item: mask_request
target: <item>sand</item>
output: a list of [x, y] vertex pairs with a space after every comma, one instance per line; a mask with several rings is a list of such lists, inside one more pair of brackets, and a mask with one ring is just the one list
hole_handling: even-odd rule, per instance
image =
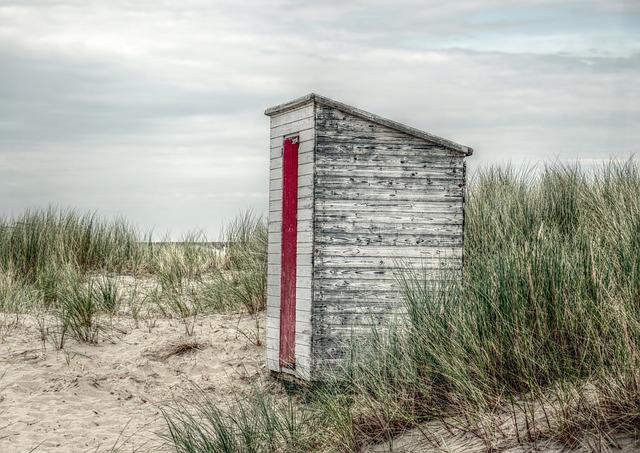
[[[256, 386], [270, 385], [264, 362], [264, 345], [255, 345], [257, 338], [264, 344], [264, 330], [256, 331], [255, 319], [244, 313], [198, 317], [193, 336], [186, 336], [184, 326], [179, 320], [157, 319], [137, 325], [130, 317], [118, 316], [96, 344], [85, 344], [69, 340], [63, 350], [58, 350], [50, 343], [42, 344], [37, 323], [32, 316], [24, 315], [15, 326], [6, 327], [8, 318], [0, 319], [0, 453], [41, 452], [158, 452], [171, 451], [163, 439], [167, 429], [160, 409], [173, 402], [196, 397], [202, 391], [222, 405], [231, 404], [238, 395], [249, 395]], [[540, 440], [532, 444], [518, 442], [510, 412], [491, 417], [473, 430], [451, 428], [464, 425], [463, 421], [452, 420], [447, 425], [434, 421], [400, 435], [390, 443], [383, 443], [365, 448], [367, 452], [490, 451], [522, 452], [533, 451], [566, 451], [565, 447], [545, 435], [543, 425]], [[595, 441], [582, 443], [580, 451], [640, 451], [640, 442], [636, 436], [612, 434], [613, 444], [603, 445]], [[518, 424], [521, 439], [527, 439], [522, 419]], [[264, 314], [257, 320], [264, 327]], [[544, 420], [541, 413], [536, 420]]]
[[255, 320], [247, 315], [210, 315], [197, 320], [194, 336], [186, 338], [183, 325], [177, 320], [158, 319], [155, 326], [138, 325], [126, 317], [115, 318], [113, 328], [105, 330], [110, 338], [102, 337], [97, 344], [83, 344], [70, 340], [62, 351], [55, 349], [52, 344], [42, 344], [36, 322], [26, 315], [14, 328], [5, 330], [0, 338], [0, 452], [40, 452], [167, 451], [161, 436], [165, 428], [161, 407], [168, 402], [196, 394], [199, 387], [224, 404], [232, 398], [232, 390], [248, 392], [267, 375], [264, 364], [264, 346], [255, 344], [256, 331]]
[[[457, 452], [480, 453], [490, 452], [521, 453], [536, 452], [558, 453], [567, 451], [584, 452], [607, 452], [630, 453], [640, 451], [640, 437], [631, 433], [611, 431], [597, 435], [584, 433], [571, 448], [556, 438], [558, 431], [549, 429], [549, 424], [557, 427], [557, 420], [554, 416], [558, 407], [551, 404], [544, 404], [545, 411], [538, 402], [535, 406], [535, 417], [531, 418], [529, 411], [528, 426], [525, 422], [525, 413], [519, 408], [515, 409], [517, 425], [514, 421], [514, 413], [506, 407], [482, 418], [470, 427], [464, 417], [430, 421], [397, 436], [388, 442], [375, 444], [364, 449], [364, 453], [387, 453], [398, 452], [409, 453], [432, 452]], [[550, 419], [545, 418], [546, 413]]]

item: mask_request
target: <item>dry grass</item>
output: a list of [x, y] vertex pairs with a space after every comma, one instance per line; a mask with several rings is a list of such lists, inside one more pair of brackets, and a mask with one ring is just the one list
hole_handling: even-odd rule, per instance
[[181, 356], [196, 351], [203, 350], [209, 346], [207, 342], [197, 340], [193, 338], [180, 338], [175, 340], [165, 343], [148, 351], [145, 351], [144, 356], [156, 361], [164, 361], [173, 356]]

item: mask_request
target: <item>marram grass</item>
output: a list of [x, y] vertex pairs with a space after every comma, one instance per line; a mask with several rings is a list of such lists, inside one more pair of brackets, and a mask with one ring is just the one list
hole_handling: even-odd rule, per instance
[[[241, 215], [231, 222], [224, 235], [224, 251], [211, 246], [202, 235], [188, 235], [179, 243], [154, 243], [124, 220], [110, 220], [72, 210], [49, 209], [29, 211], [15, 218], [0, 219], [0, 311], [17, 313], [44, 312], [55, 315], [58, 321], [56, 345], [62, 348], [68, 336], [84, 342], [95, 342], [102, 325], [98, 319], [103, 315], [111, 317], [126, 309], [137, 320], [140, 313], [179, 318], [183, 321], [187, 334], [192, 334], [196, 317], [203, 312], [232, 311], [246, 310], [255, 315], [264, 308], [266, 301], [266, 224], [261, 218], [250, 213]], [[131, 293], [131, 288], [123, 288], [118, 275], [131, 275], [148, 289], [132, 291], [138, 300], [131, 300], [125, 305], [121, 303], [123, 294]]]
[[50, 209], [28, 211], [16, 218], [0, 220], [0, 269], [5, 270], [12, 270], [27, 280], [35, 282], [43, 272], [47, 272], [49, 268], [70, 265], [84, 272], [93, 270], [122, 271], [133, 268], [142, 257], [138, 234], [126, 221], [105, 221], [92, 214], [81, 214], [72, 210]]
[[[300, 408], [306, 415], [296, 429], [298, 438], [320, 451], [358, 451], [371, 442], [385, 442], [408, 429], [431, 420], [453, 420], [481, 438], [489, 451], [495, 444], [497, 434], [473, 429], [476, 423], [511, 407], [516, 425], [524, 407], [524, 422], [513, 432], [526, 428], [526, 435], [514, 434], [519, 442], [533, 442], [543, 438], [535, 423], [546, 422], [545, 435], [572, 447], [581, 436], [591, 433], [611, 442], [610, 433], [618, 430], [634, 432], [640, 427], [640, 223], [640, 172], [636, 161], [608, 164], [588, 173], [577, 166], [549, 166], [538, 171], [518, 172], [511, 168], [490, 168], [478, 173], [469, 184], [465, 221], [465, 262], [463, 278], [444, 279], [448, 283], [435, 283], [425, 278], [420, 270], [409, 270], [399, 275], [407, 317], [403, 323], [371, 334], [367, 346], [353, 351], [355, 359], [321, 385], [301, 393]], [[207, 425], [212, 440], [223, 439], [240, 451], [256, 451], [253, 442], [270, 434], [260, 425], [265, 422], [254, 407], [241, 424], [250, 423], [259, 432], [246, 436], [246, 429], [230, 429], [229, 421]], [[226, 447], [192, 448], [190, 426], [178, 422], [175, 413], [167, 417], [177, 451], [229, 451]], [[528, 416], [530, 407], [549, 405], [560, 409], [534, 420]], [[288, 450], [284, 437], [269, 445], [270, 451]], [[247, 411], [245, 403], [232, 417], [242, 417]]]

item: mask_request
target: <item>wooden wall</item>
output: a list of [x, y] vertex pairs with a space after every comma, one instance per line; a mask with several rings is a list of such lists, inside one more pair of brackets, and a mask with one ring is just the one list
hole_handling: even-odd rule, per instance
[[318, 103], [315, 110], [316, 136], [314, 239], [312, 355], [314, 370], [331, 364], [343, 357], [350, 339], [371, 331], [371, 326], [384, 323], [402, 311], [396, 280], [396, 272], [403, 267], [427, 268], [433, 278], [437, 278], [443, 269], [462, 269], [462, 242], [464, 169], [463, 154]]
[[311, 100], [306, 105], [271, 116], [269, 204], [268, 225], [269, 230], [268, 261], [267, 344], [267, 365], [270, 370], [290, 372], [279, 368], [280, 293], [281, 230], [282, 208], [282, 147], [284, 138], [291, 135], [300, 135], [299, 154], [297, 246], [296, 313], [296, 369], [294, 374], [303, 379], [310, 379], [311, 311], [311, 270], [312, 260], [313, 176], [315, 132], [314, 104]]

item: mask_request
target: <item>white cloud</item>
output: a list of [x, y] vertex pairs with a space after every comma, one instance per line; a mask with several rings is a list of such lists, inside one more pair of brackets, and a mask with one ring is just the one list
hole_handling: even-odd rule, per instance
[[262, 114], [264, 108], [313, 90], [470, 145], [477, 149], [470, 166], [505, 160], [530, 162], [549, 158], [598, 160], [638, 151], [640, 111], [640, 25], [640, 12], [631, 1], [552, 2], [548, 1], [485, 2], [387, 1], [276, 1], [265, 7], [263, 2], [159, 1], [2, 1], [0, 11], [0, 205], [13, 212], [50, 202], [126, 215], [139, 224], [177, 235], [187, 230], [203, 228], [215, 237], [223, 220], [246, 206], [262, 212], [266, 206], [268, 121]]

